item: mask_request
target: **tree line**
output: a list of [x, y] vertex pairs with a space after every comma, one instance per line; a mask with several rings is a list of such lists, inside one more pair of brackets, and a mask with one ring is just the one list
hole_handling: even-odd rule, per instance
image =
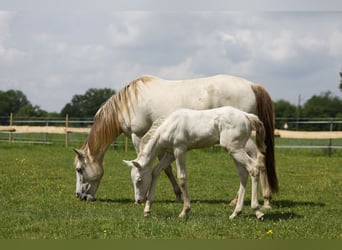
[[[106, 88], [101, 89], [91, 88], [83, 94], [78, 94], [73, 96], [70, 102], [65, 105], [59, 113], [50, 113], [41, 109], [39, 106], [33, 104], [29, 101], [24, 93], [19, 90], [0, 91], [0, 117], [8, 117], [12, 112], [15, 118], [27, 119], [34, 118], [64, 118], [67, 113], [70, 117], [82, 119], [92, 119], [99, 107], [109, 98], [116, 93], [115, 90]], [[336, 118], [342, 120], [342, 99], [329, 92], [323, 92], [310, 98], [302, 105], [294, 105], [285, 100], [279, 100], [274, 102], [276, 125], [277, 128], [283, 128], [284, 123], [288, 124], [288, 129], [293, 129], [298, 120], [313, 119], [311, 118], [327, 119]], [[304, 128], [306, 129], [317, 129], [317, 125], [311, 125]], [[340, 86], [342, 87], [342, 81]]]

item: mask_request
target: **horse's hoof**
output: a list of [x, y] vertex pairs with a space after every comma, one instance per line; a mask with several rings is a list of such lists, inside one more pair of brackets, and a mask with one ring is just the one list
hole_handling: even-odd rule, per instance
[[183, 203], [183, 201], [181, 195], [178, 196], [177, 194], [176, 198], [176, 202], [179, 203]]
[[151, 213], [151, 211], [145, 211], [144, 213], [144, 217], [150, 217]]
[[265, 203], [262, 207], [262, 210], [269, 210], [273, 208], [268, 204], [265, 205]]
[[235, 207], [237, 202], [237, 199], [234, 198], [234, 199], [230, 201], [229, 206]]

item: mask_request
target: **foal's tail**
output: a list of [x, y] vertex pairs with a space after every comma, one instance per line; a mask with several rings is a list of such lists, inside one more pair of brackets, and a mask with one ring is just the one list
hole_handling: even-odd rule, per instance
[[256, 132], [256, 144], [258, 149], [264, 154], [266, 153], [265, 136], [265, 130], [263, 122], [255, 115], [253, 114], [248, 114], [247, 112], [246, 116], [250, 122], [252, 129], [254, 129]]

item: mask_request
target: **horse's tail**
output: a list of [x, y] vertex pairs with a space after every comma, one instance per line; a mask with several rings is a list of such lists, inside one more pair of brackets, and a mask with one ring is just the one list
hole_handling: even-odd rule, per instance
[[266, 157], [265, 162], [267, 174], [268, 181], [272, 192], [277, 193], [279, 189], [278, 181], [276, 173], [275, 163], [274, 146], [274, 113], [272, 100], [270, 96], [266, 90], [262, 86], [255, 84], [251, 86], [255, 95], [257, 106], [257, 111], [259, 119], [263, 122], [265, 130]]

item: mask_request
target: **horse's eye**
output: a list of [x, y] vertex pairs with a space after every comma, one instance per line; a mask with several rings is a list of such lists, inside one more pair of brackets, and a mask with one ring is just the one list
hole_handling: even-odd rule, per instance
[[140, 176], [137, 180], [138, 184], [139, 183], [143, 180], [142, 179]]

